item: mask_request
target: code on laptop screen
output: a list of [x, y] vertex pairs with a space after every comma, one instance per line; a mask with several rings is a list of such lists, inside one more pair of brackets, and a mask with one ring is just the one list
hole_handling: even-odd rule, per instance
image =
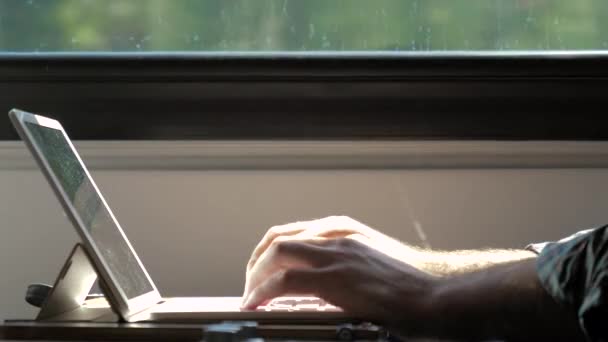
[[80, 221], [91, 237], [102, 258], [109, 267], [113, 278], [117, 281], [118, 285], [129, 299], [145, 294], [153, 290], [153, 286], [147, 278], [145, 272], [138, 262], [134, 253], [129, 247], [126, 238], [122, 233], [110, 210], [104, 203], [94, 184], [85, 171], [84, 167], [79, 161], [66, 139], [62, 131], [32, 123], [26, 121], [25, 124], [33, 137], [36, 145], [43, 155], [75, 211]]

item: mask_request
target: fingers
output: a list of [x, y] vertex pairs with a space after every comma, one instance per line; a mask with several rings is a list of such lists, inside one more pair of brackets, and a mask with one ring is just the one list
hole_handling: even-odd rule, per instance
[[314, 238], [303, 241], [301, 240], [292, 240], [291, 237], [280, 237], [275, 239], [270, 248], [265, 251], [253, 267], [247, 274], [244, 296], [248, 296], [251, 290], [258, 286], [262, 282], [269, 277], [283, 269], [320, 267], [328, 262], [327, 250], [322, 247], [326, 239], [322, 238]]
[[258, 259], [263, 253], [272, 243], [275, 239], [281, 236], [288, 236], [295, 235], [303, 231], [306, 226], [306, 222], [297, 222], [284, 225], [271, 227], [266, 233], [258, 244], [255, 248], [253, 252], [247, 265], [247, 270], [249, 271], [257, 261]]
[[[332, 216], [316, 220], [297, 222], [280, 226], [271, 227], [254, 250], [247, 265], [246, 279], [243, 298], [249, 296], [251, 292], [263, 282], [276, 273], [288, 269], [320, 267], [328, 262], [328, 252], [330, 248], [323, 248], [328, 239], [338, 239], [347, 237], [353, 240], [357, 240], [371, 246], [370, 239], [374, 232], [371, 228], [347, 216]], [[298, 245], [297, 241], [306, 242]]]
[[270, 228], [255, 248], [247, 264], [247, 271], [251, 270], [264, 252], [268, 249], [275, 239], [286, 236], [297, 236], [302, 239], [314, 237], [338, 238], [353, 234], [369, 235], [370, 228], [347, 216], [331, 216], [325, 218], [309, 221], [297, 222]]
[[[253, 309], [270, 299], [287, 294], [294, 295], [312, 295], [320, 297], [336, 305], [341, 306], [348, 303], [345, 296], [345, 274], [352, 276], [354, 268], [348, 266], [359, 260], [366, 262], [366, 255], [365, 244], [360, 243], [354, 235], [353, 238], [330, 239], [318, 238], [305, 241], [295, 240], [287, 240], [276, 243], [262, 256], [251, 272], [247, 290], [243, 297], [242, 307], [246, 309]], [[343, 272], [350, 269], [350, 273]]]
[[315, 295], [319, 284], [320, 276], [323, 271], [315, 269], [289, 269], [276, 273], [261, 284], [244, 299], [242, 308], [251, 310], [256, 308], [263, 303], [274, 298], [288, 294], [311, 295]]

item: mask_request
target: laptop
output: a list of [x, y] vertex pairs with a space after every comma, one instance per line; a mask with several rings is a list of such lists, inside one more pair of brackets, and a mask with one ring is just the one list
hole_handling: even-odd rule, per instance
[[31, 152], [74, 226], [104, 286], [104, 292], [117, 315], [127, 322], [153, 321], [186, 322], [206, 322], [224, 320], [254, 320], [260, 322], [295, 323], [326, 323], [355, 322], [340, 309], [314, 297], [287, 297], [277, 298], [255, 310], [240, 310], [241, 297], [189, 297], [163, 298], [154, 283], [90, 174], [62, 126], [59, 122], [50, 118], [14, 109], [9, 112], [9, 116], [18, 133]]

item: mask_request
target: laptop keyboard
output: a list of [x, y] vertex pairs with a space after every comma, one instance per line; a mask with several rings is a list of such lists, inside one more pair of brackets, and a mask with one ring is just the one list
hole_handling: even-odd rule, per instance
[[337, 307], [330, 304], [319, 298], [313, 297], [280, 297], [273, 300], [266, 305], [258, 307], [258, 311], [284, 311], [288, 312], [297, 311], [332, 311], [337, 312], [342, 311]]

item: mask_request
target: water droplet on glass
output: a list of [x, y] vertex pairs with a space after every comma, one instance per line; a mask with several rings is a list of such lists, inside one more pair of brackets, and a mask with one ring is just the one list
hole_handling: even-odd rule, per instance
[[331, 42], [328, 39], [326, 35], [323, 35], [322, 40], [322, 48], [326, 49], [330, 47], [331, 46]]
[[314, 24], [310, 23], [312, 24], [309, 24], [309, 39], [313, 40], [315, 33], [315, 29]]

